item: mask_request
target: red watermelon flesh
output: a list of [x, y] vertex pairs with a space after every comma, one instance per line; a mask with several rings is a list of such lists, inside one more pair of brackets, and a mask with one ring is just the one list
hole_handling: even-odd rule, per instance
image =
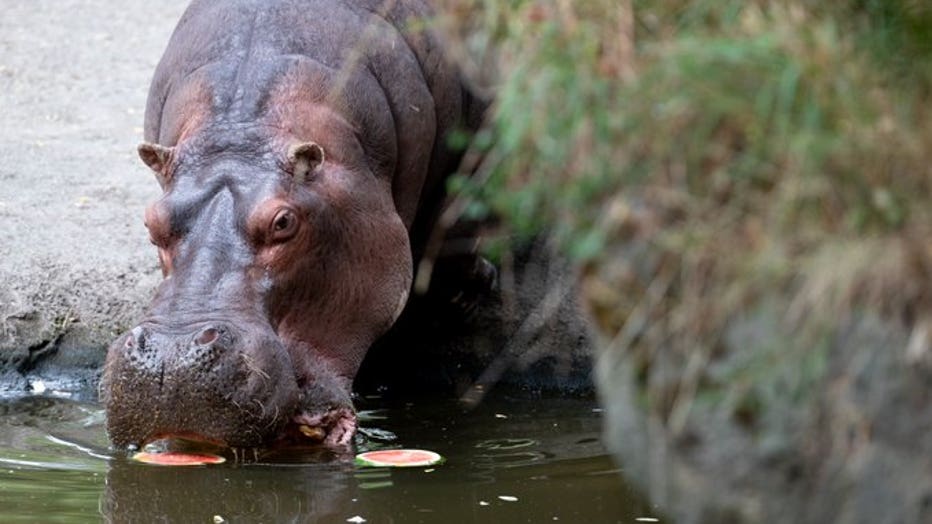
[[390, 450], [381, 450], [362, 453], [356, 456], [356, 464], [364, 466], [389, 467], [418, 467], [434, 465], [443, 461], [443, 457], [435, 452], [425, 450], [413, 449], [394, 449]]
[[195, 466], [211, 464], [219, 464], [225, 462], [224, 458], [216, 455], [199, 453], [200, 454], [176, 452], [163, 452], [159, 453], [139, 452], [132, 456], [133, 460], [149, 464], [169, 466]]

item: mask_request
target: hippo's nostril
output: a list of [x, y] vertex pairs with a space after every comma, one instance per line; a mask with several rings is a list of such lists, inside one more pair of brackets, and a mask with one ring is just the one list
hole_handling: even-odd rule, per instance
[[220, 334], [218, 330], [214, 328], [206, 328], [196, 337], [195, 342], [196, 344], [204, 346], [209, 345], [216, 341], [219, 338]]

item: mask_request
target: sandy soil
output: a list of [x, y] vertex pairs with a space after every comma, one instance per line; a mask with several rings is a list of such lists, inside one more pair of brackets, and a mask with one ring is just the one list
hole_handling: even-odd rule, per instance
[[27, 371], [35, 366], [43, 352], [57, 352], [61, 364], [95, 366], [107, 341], [139, 315], [159, 278], [154, 250], [148, 243], [142, 220], [144, 206], [160, 194], [156, 181], [136, 157], [135, 147], [141, 139], [144, 104], [150, 77], [186, 0], [164, 0], [156, 4], [139, 0], [32, 0], [5, 2], [0, 14], [0, 376], [0, 389], [18, 389], [24, 385], [11, 370]]

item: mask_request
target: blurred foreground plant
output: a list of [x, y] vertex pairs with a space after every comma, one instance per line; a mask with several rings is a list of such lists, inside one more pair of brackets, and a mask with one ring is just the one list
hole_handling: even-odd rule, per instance
[[[490, 245], [493, 254], [513, 236], [525, 237], [547, 229], [582, 269], [584, 296], [611, 351], [631, 353], [639, 362], [649, 399], [673, 425], [681, 424], [700, 388], [715, 391], [717, 380], [741, 391], [733, 402], [740, 407], [764, 389], [797, 390], [820, 375], [825, 331], [856, 311], [872, 311], [910, 326], [932, 313], [932, 146], [932, 8], [916, 0], [850, 0], [832, 3], [803, 1], [445, 0], [453, 16], [444, 23], [469, 30], [463, 45], [495, 57], [493, 80], [496, 103], [487, 131], [477, 142], [486, 148], [476, 177], [456, 179], [453, 186], [468, 203], [464, 211], [473, 218], [502, 217], [501, 240]], [[731, 321], [766, 305], [778, 304], [789, 330], [808, 337], [793, 350], [791, 342], [740, 360], [740, 373], [711, 374], [709, 365], [721, 356], [723, 334]], [[488, 72], [488, 60], [467, 70]], [[665, 361], [673, 371], [658, 371]]]

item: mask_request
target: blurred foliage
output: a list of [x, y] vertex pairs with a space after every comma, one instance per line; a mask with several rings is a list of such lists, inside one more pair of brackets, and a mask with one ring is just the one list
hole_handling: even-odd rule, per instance
[[[648, 382], [658, 360], [677, 361], [675, 378], [657, 389], [668, 413], [710, 379], [704, 371], [722, 350], [722, 334], [730, 322], [777, 296], [785, 302], [784, 319], [800, 333], [815, 332], [864, 307], [907, 323], [929, 310], [932, 286], [932, 205], [932, 103], [932, 5], [918, 0], [763, 1], [725, 0], [444, 0], [453, 16], [443, 21], [453, 34], [461, 34], [459, 54], [477, 85], [488, 85], [497, 98], [488, 126], [475, 144], [485, 154], [474, 175], [453, 181], [471, 218], [502, 217], [498, 249], [512, 239], [548, 230], [581, 267], [584, 297], [612, 348], [640, 355]], [[779, 353], [785, 363], [766, 368], [798, 370], [811, 361], [821, 370], [825, 361], [799, 350]]]

